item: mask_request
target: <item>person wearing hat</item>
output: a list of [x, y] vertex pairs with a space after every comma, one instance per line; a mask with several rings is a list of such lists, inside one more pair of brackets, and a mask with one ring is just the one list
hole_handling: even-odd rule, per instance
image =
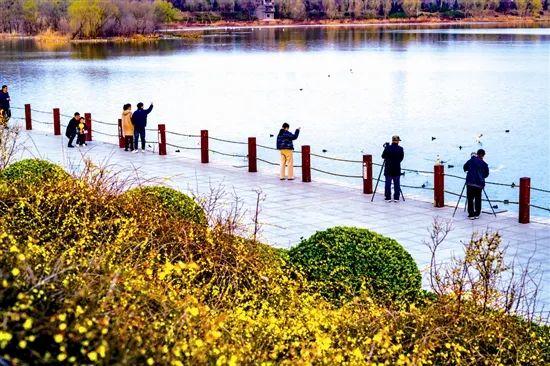
[[385, 181], [385, 202], [392, 202], [391, 195], [391, 184], [393, 181], [394, 187], [393, 203], [399, 201], [401, 189], [400, 188], [401, 164], [404, 157], [404, 149], [399, 145], [400, 137], [396, 135], [393, 135], [391, 144], [384, 144], [384, 150], [381, 158], [384, 159], [385, 165], [384, 171]]
[[476, 154], [472, 154], [471, 158], [464, 164], [463, 169], [467, 173], [466, 178], [468, 218], [471, 220], [478, 219], [481, 213], [482, 201], [482, 194], [485, 184], [485, 180], [489, 175], [489, 169], [488, 165], [484, 160], [485, 150], [479, 149]]

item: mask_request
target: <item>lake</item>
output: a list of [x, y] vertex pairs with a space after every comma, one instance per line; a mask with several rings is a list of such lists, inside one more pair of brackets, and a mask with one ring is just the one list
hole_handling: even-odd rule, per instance
[[[379, 162], [383, 144], [394, 134], [400, 135], [406, 156], [403, 164], [406, 168], [431, 171], [438, 154], [445, 163], [446, 173], [463, 176], [462, 166], [472, 152], [481, 147], [487, 151], [486, 159], [491, 169], [490, 181], [511, 184], [528, 175], [534, 188], [550, 189], [550, 28], [545, 24], [527, 27], [486, 25], [463, 26], [320, 27], [208, 30], [201, 39], [173, 39], [147, 43], [45, 44], [29, 40], [0, 40], [0, 82], [9, 84], [13, 107], [31, 103], [34, 109], [48, 111], [58, 106], [64, 114], [91, 112], [95, 120], [117, 122], [123, 103], [154, 102], [155, 108], [149, 119], [150, 128], [164, 122], [170, 131], [195, 134], [207, 128], [211, 136], [240, 141], [256, 135], [260, 144], [275, 146], [274, 136], [283, 122], [302, 129], [297, 145], [310, 144], [313, 153], [361, 161], [363, 153], [370, 153]], [[403, 188], [404, 193], [432, 197], [433, 178], [430, 174], [407, 172], [401, 183], [417, 188]], [[361, 175], [361, 164], [332, 161], [314, 157], [311, 164], [316, 168], [345, 175]], [[492, 199], [517, 201], [518, 189], [490, 184], [486, 191]], [[361, 179], [332, 176], [313, 171], [313, 179], [329, 179], [362, 187]], [[245, 153], [246, 146], [212, 141], [213, 149], [239, 154]], [[550, 193], [532, 191], [532, 203], [550, 209]], [[197, 146], [197, 140], [169, 135], [169, 142], [184, 146]], [[463, 181], [447, 177], [446, 189], [460, 194]], [[212, 155], [215, 160], [230, 159], [235, 167], [246, 165], [245, 159]], [[279, 161], [276, 152], [260, 149], [259, 156], [274, 162]], [[98, 131], [117, 133], [109, 127], [96, 124]], [[515, 205], [500, 202], [499, 208], [518, 210]], [[51, 116], [34, 113], [33, 118], [51, 121]], [[547, 211], [534, 209], [532, 215], [549, 216]], [[260, 169], [275, 172], [276, 168], [262, 163]], [[453, 195], [447, 195], [447, 201], [457, 200]], [[193, 151], [183, 151], [179, 154], [198, 154]], [[38, 124], [37, 128], [52, 128]], [[14, 115], [23, 116], [19, 109]]]

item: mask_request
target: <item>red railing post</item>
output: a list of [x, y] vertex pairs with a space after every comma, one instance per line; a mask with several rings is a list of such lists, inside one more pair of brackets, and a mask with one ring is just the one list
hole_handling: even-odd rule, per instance
[[32, 126], [31, 109], [31, 105], [29, 104], [25, 104], [25, 126], [26, 130], [32, 130]]
[[249, 137], [248, 140], [248, 168], [249, 172], [257, 172], [257, 153], [256, 138], [254, 137]]
[[61, 135], [60, 115], [60, 111], [59, 108], [54, 108], [53, 111], [54, 132], [54, 135], [59, 136], [57, 135]]
[[159, 151], [159, 155], [165, 155], [167, 154], [166, 149], [166, 135], [165, 124], [158, 124], [158, 131]]
[[86, 142], [92, 141], [92, 122], [91, 113], [85, 113], [85, 123], [87, 131], [86, 140]]
[[201, 163], [209, 163], [209, 147], [208, 145], [209, 141], [208, 134], [208, 130], [201, 130]]
[[372, 194], [373, 192], [372, 179], [372, 155], [363, 155], [363, 190], [364, 194]]
[[125, 137], [123, 132], [122, 123], [122, 119], [118, 119], [118, 128], [119, 144], [119, 148], [124, 148], [125, 146]]
[[310, 146], [308, 145], [304, 145], [301, 147], [302, 157], [302, 182], [311, 182], [311, 163], [310, 150]]
[[530, 179], [531, 178], [527, 177], [520, 178], [519, 201], [519, 223], [526, 224], [530, 222]]
[[434, 165], [434, 207], [444, 207], [444, 167], [441, 163], [437, 165]]

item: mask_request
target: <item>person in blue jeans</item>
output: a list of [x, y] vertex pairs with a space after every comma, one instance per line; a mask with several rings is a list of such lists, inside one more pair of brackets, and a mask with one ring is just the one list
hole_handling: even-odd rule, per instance
[[404, 157], [404, 149], [399, 145], [400, 139], [398, 135], [393, 135], [391, 144], [386, 143], [384, 146], [384, 150], [381, 158], [384, 159], [385, 165], [384, 169], [385, 183], [385, 202], [392, 202], [391, 195], [391, 184], [393, 181], [394, 187], [393, 203], [399, 201], [401, 189], [400, 188], [401, 163]]
[[132, 118], [132, 122], [134, 126], [134, 153], [138, 153], [138, 142], [141, 137], [141, 149], [142, 153], [145, 152], [145, 135], [147, 123], [147, 118], [148, 114], [152, 112], [153, 106], [152, 102], [147, 110], [143, 109], [143, 103], [139, 102], [137, 105], [137, 110], [133, 113]]
[[472, 154], [471, 158], [464, 164], [463, 169], [467, 173], [466, 178], [468, 217], [471, 220], [478, 219], [481, 213], [482, 201], [482, 194], [485, 184], [485, 180], [489, 175], [489, 169], [488, 165], [484, 160], [485, 152], [483, 149], [479, 149], [476, 154]]

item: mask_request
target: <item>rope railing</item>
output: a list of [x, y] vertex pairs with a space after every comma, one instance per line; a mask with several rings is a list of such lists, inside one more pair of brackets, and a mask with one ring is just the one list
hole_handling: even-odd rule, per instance
[[246, 142], [236, 141], [224, 139], [214, 137], [210, 136], [209, 135], [209, 139], [211, 139], [217, 141], [228, 143], [243, 145], [247, 145], [248, 143]]
[[257, 160], [264, 163], [268, 163], [267, 164], [275, 166], [280, 165], [280, 163], [275, 163], [258, 157]]
[[178, 136], [194, 138], [198, 138], [202, 136], [198, 135], [188, 134], [179, 133], [171, 131], [166, 131], [167, 134], [170, 134]]
[[54, 113], [51, 111], [44, 111], [31, 108], [31, 111], [44, 114], [50, 114], [50, 115]]
[[311, 170], [319, 172], [325, 174], [333, 176], [348, 178], [358, 179], [362, 179], [363, 177], [364, 176], [342, 174], [330, 172], [313, 167], [311, 167]]
[[410, 172], [420, 174], [432, 174], [433, 176], [433, 171], [429, 171], [414, 169], [402, 168], [401, 170], [406, 172]]
[[118, 135], [116, 135], [108, 133], [103, 132], [96, 130], [94, 130], [93, 133], [102, 135], [112, 137], [118, 137]]
[[278, 151], [278, 149], [271, 147], [259, 144], [256, 145], [256, 146], [261, 148], [274, 151]]
[[105, 125], [114, 126], [118, 127], [118, 124], [116, 123], [106, 122], [98, 120], [92, 118], [92, 122], [101, 124]]
[[[256, 172], [256, 161], [273, 166], [278, 166], [279, 162], [270, 161], [265, 156], [261, 157], [256, 155], [256, 148], [272, 151], [278, 151], [277, 148], [256, 143], [256, 138], [250, 138], [247, 142], [209, 136], [207, 131], [201, 131], [201, 134], [190, 134], [166, 130], [164, 124], [159, 124], [157, 129], [147, 127], [146, 131], [159, 134], [159, 141], [146, 141], [147, 144], [157, 144], [159, 148], [159, 154], [166, 155], [166, 145], [175, 149], [190, 150], [201, 150], [201, 159], [203, 163], [208, 163], [208, 153], [229, 157], [248, 160], [249, 171]], [[383, 167], [382, 163], [372, 162], [372, 155], [364, 155], [364, 160], [326, 155], [311, 152], [308, 144], [293, 153], [301, 154], [304, 167], [300, 165], [294, 165], [295, 168], [302, 168], [304, 182], [311, 181], [310, 171], [314, 171], [326, 175], [350, 179], [362, 179], [364, 183], [364, 193], [372, 193], [372, 187], [369, 182], [374, 181], [372, 166]], [[434, 192], [434, 206], [442, 207], [444, 194], [458, 197], [462, 195], [449, 190], [444, 190], [443, 176], [464, 181], [466, 177], [455, 174], [444, 173], [443, 165], [435, 165], [433, 171], [418, 169], [402, 168], [403, 174], [410, 173], [434, 176], [434, 184], [431, 188], [428, 182], [418, 185], [401, 184], [402, 187], [432, 191]], [[520, 202], [504, 199], [490, 199], [491, 203], [514, 204], [520, 206], [520, 223], [522, 207], [530, 207], [550, 212], [550, 208], [543, 205], [531, 204], [527, 193], [527, 198], [523, 198], [522, 191], [528, 190], [550, 194], [550, 190], [530, 186], [528, 178], [522, 178], [519, 184], [515, 182], [509, 183], [486, 181], [487, 185], [503, 187], [516, 188], [520, 190]], [[12, 117], [16, 120], [27, 121], [27, 129], [31, 129], [30, 121], [45, 125], [55, 125], [56, 134], [59, 134], [59, 126], [66, 126], [59, 121], [59, 116], [72, 118], [72, 116], [61, 114], [57, 108], [52, 112], [31, 108], [28, 104], [24, 108], [12, 107], [16, 110], [25, 110], [25, 118]], [[321, 168], [312, 163], [317, 159], [344, 163], [361, 164], [363, 168], [363, 175], [332, 171], [332, 165], [328, 168]], [[248, 146], [248, 154], [224, 151], [224, 149], [213, 149], [208, 146], [208, 141], [213, 141], [242, 146]], [[174, 136], [189, 138], [201, 138], [199, 146], [187, 146], [176, 143], [167, 143], [166, 134]], [[54, 115], [54, 122], [47, 122], [31, 118], [30, 111], [43, 114]], [[119, 144], [123, 144], [119, 130], [117, 134], [94, 129], [92, 132], [110, 138], [119, 138]], [[93, 124], [119, 127], [119, 124], [92, 119]], [[436, 198], [441, 194], [441, 199]], [[247, 167], [243, 165], [238, 168]], [[89, 113], [85, 116], [89, 118]], [[384, 183], [384, 179], [379, 181]]]
[[310, 153], [311, 156], [313, 156], [324, 159], [334, 161], [346, 162], [351, 163], [357, 163], [362, 164], [363, 162], [364, 161], [346, 159], [342, 158], [331, 157], [329, 156], [325, 156], [313, 153]]
[[210, 149], [208, 149], [208, 151], [216, 154], [224, 156], [240, 158], [245, 158], [246, 160], [247, 156], [246, 155], [234, 154], [221, 152], [216, 150]]
[[47, 122], [34, 119], [31, 120], [34, 122], [39, 123], [45, 125], [53, 125], [53, 122]]
[[169, 143], [166, 143], [166, 145], [174, 148], [190, 150], [201, 150], [201, 148], [199, 147], [187, 147], [173, 144]]

